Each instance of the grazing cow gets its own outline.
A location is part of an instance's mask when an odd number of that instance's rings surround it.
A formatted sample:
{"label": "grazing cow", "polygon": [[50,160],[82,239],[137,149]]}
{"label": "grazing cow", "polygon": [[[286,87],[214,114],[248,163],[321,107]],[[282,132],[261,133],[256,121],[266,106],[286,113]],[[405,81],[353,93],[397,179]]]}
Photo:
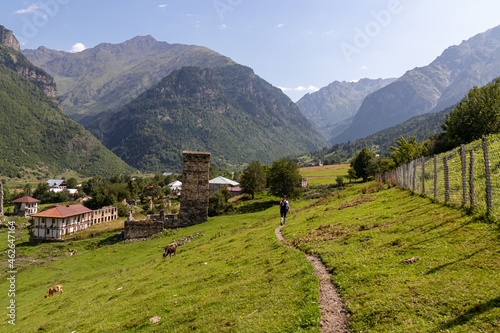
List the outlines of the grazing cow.
{"label": "grazing cow", "polygon": [[53,294],[59,292],[61,295],[63,292],[63,286],[61,285],[56,285],[54,286],[49,288],[45,296],[45,298],[47,298]]}
{"label": "grazing cow", "polygon": [[163,254],[163,258],[166,258],[169,253],[171,258],[173,252],[174,256],[176,255],[176,251],[178,244],[175,242],[170,244],[165,247],[165,253]]}

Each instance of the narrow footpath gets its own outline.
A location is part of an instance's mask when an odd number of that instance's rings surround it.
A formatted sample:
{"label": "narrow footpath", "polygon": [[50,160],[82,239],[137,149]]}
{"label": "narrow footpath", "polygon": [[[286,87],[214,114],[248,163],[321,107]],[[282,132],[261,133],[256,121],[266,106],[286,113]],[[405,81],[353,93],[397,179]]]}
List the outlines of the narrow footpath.
{"label": "narrow footpath", "polygon": [[[348,319],[344,309],[343,304],[337,291],[331,280],[331,275],[318,257],[307,255],[306,256],[313,267],[314,271],[320,282],[319,289],[321,316],[320,324],[322,333],[344,333],[348,332],[347,327]],[[286,244],[281,232],[282,225],[274,230],[277,238],[282,243]]]}

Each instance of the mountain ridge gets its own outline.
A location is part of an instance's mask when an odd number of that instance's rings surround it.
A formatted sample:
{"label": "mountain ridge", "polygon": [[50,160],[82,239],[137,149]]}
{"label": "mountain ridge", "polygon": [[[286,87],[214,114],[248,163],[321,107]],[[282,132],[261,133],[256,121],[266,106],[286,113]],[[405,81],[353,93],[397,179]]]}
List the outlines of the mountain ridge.
{"label": "mountain ridge", "polygon": [[126,164],[107,149],[90,133],[63,113],[57,98],[57,89],[52,77],[29,62],[15,47],[17,39],[2,26],[0,30],[0,36],[10,35],[8,42],[4,44],[5,38],[1,38],[0,49],[0,129],[0,171],[2,176],[20,178],[24,175],[29,174],[39,179],[46,178],[69,170],[77,172],[83,177],[98,175],[110,177],[115,173],[134,173],[134,169]]}
{"label": "mountain ridge", "polygon": [[104,43],[77,53],[56,51],[41,47],[36,50],[22,50],[26,57],[55,77],[58,84],[63,107],[66,113],[73,119],[85,126],[101,117],[112,113],[166,76],[173,70],[190,65],[196,65],[202,67],[216,67],[234,63],[231,59],[202,46],[178,44],[173,44],[158,41],[148,34],[147,36],[138,36],[119,44]]}
{"label": "mountain ridge", "polygon": [[480,86],[489,82],[500,75],[500,57],[498,56],[500,47],[500,25],[480,34],[474,36],[458,45],[448,47],[443,53],[427,66],[414,68],[392,83],[374,92],[366,97],[351,124],[345,131],[330,141],[332,144],[356,140],[383,129],[400,123],[414,116],[438,111],[455,104],[475,85]]}
{"label": "mountain ridge", "polygon": [[106,146],[131,165],[144,170],[156,170],[165,166],[177,170],[181,168],[182,150],[196,150],[209,151],[213,154],[210,162],[220,167],[230,167],[239,166],[257,159],[265,163],[271,163],[274,159],[304,151],[311,151],[317,149],[326,143],[300,112],[297,106],[280,90],[259,77],[250,68],[235,64],[216,68],[185,67],[174,71],[154,86],[126,105],[119,111],[90,125],[89,128]]}
{"label": "mountain ridge", "polygon": [[397,79],[372,79],[364,78],[357,81],[346,82],[334,81],[316,92],[304,95],[297,103],[301,111],[313,124],[324,137],[328,140],[339,134],[346,128],[347,128],[360,107],[363,100],[367,95],[379,89],[396,80]]}

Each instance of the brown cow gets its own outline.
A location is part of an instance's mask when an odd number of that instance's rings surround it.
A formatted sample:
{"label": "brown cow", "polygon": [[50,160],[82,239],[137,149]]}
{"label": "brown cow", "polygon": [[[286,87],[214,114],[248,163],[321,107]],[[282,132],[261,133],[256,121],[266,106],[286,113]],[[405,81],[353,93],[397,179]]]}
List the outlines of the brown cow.
{"label": "brown cow", "polygon": [[45,298],[47,298],[53,294],[59,292],[61,295],[63,292],[63,286],[61,285],[56,285],[54,286],[49,288],[45,296]]}
{"label": "brown cow", "polygon": [[175,242],[170,244],[165,247],[165,253],[163,254],[163,258],[166,258],[169,253],[171,258],[173,252],[174,256],[176,255],[176,251],[178,244]]}

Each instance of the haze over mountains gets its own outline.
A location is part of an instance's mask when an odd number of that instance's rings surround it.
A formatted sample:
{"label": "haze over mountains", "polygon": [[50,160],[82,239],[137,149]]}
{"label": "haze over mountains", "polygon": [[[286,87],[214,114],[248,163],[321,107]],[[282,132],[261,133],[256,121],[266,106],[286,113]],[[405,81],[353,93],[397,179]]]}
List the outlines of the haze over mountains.
{"label": "haze over mountains", "polygon": [[374,80],[365,78],[355,82],[343,82],[335,81],[315,92],[302,97],[297,103],[301,111],[306,117],[319,131],[328,141],[345,130],[351,123],[366,96],[379,89],[395,81],[395,79],[378,79]]}

